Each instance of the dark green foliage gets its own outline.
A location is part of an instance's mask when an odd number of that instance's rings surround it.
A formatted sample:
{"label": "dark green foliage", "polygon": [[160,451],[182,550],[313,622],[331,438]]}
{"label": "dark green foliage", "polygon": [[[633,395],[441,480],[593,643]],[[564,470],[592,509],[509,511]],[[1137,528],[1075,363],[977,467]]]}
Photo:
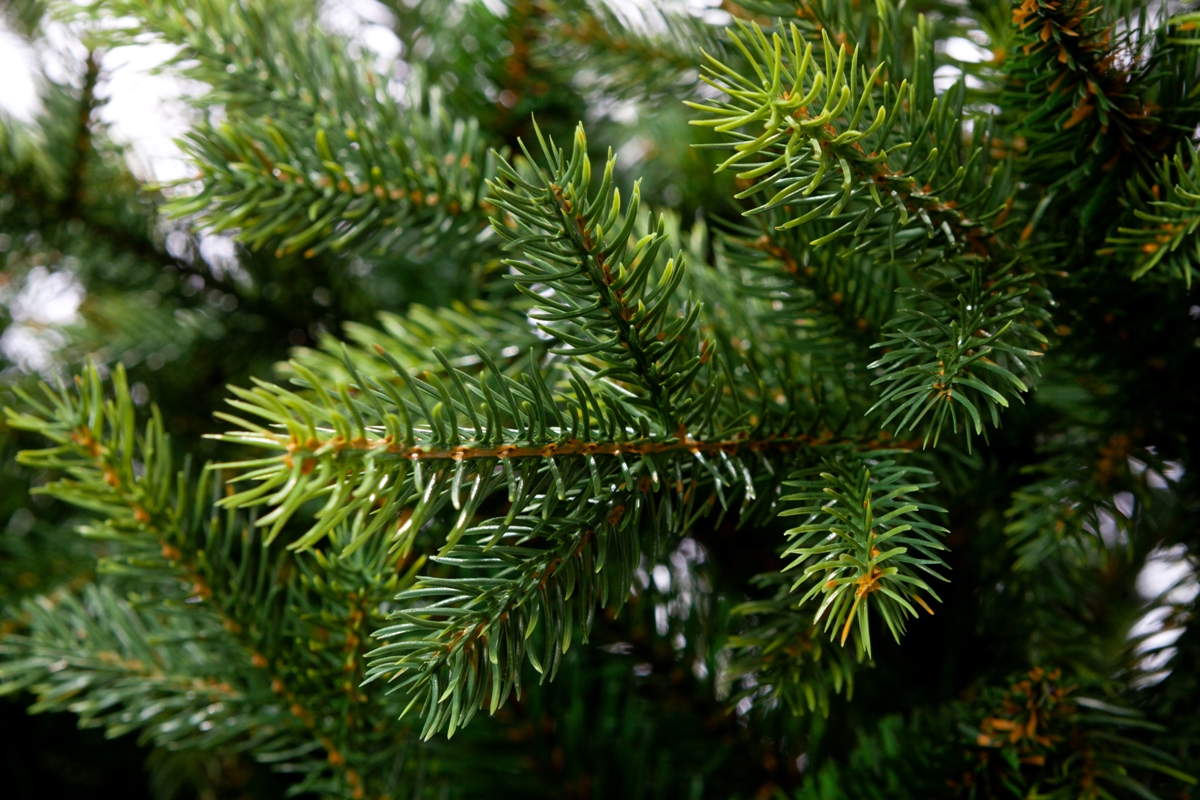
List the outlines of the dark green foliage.
{"label": "dark green foliage", "polygon": [[[923,20],[914,33],[915,62],[910,76],[882,59],[868,73],[870,54],[833,45],[824,31],[819,48],[803,43],[796,24],[769,39],[757,25],[729,33],[762,85],[713,59],[706,82],[730,95],[731,102],[719,106],[691,103],[718,119],[700,121],[741,140],[718,169],[740,163],[739,179],[750,185],[737,196],[763,198],[747,216],[764,215],[777,232],[803,225],[795,242],[806,254],[844,243],[843,259],[862,252],[873,262],[890,261],[909,270],[899,291],[901,306],[890,319],[864,313],[878,300],[858,310],[867,328],[880,325],[889,334],[874,346],[889,350],[869,367],[885,367],[878,407],[891,409],[881,426],[911,431],[924,422],[926,442],[936,442],[945,424],[983,434],[985,421],[999,425],[999,411],[1027,390],[1046,339],[1030,323],[1046,314],[1027,300],[1036,272],[1016,258],[1012,243],[999,238],[1012,205],[1011,165],[990,162],[987,143],[993,136],[990,119],[973,117],[974,135],[964,136],[964,84],[934,98],[929,35]],[[893,50],[893,30],[881,23],[878,48],[881,57]]]}
{"label": "dark green foliage", "polygon": [[1092,681],[1067,678],[1059,669],[1049,671],[1037,667],[989,687],[972,702],[956,703],[936,714],[915,716],[908,724],[897,716],[883,719],[877,730],[862,736],[844,771],[830,765],[806,784],[799,797],[826,800],[845,797],[960,797],[981,798],[1037,796],[1051,798],[1155,796],[1134,774],[1154,780],[1155,772],[1192,785],[1195,780],[1177,770],[1178,761],[1166,753],[1135,741],[1136,732],[1155,728],[1137,712],[1089,694],[1100,688]]}
{"label": "dark green foliage", "polygon": [[1193,785],[1196,780],[1176,770],[1174,760],[1164,752],[1138,743],[1128,736],[1139,729],[1154,728],[1138,712],[1083,694],[1089,688],[1064,677],[1059,668],[1048,672],[1039,667],[1012,678],[1008,687],[990,686],[975,703],[969,714],[975,725],[960,724],[963,739],[970,749],[966,752],[967,770],[962,778],[968,795],[986,797],[1013,791],[1037,791],[1047,797],[1076,797],[1082,791],[1111,796],[1125,791],[1145,797],[1149,791],[1130,774],[1161,772]]}
{"label": "dark green foliage", "polygon": [[[769,573],[756,578],[755,583],[764,588],[777,587],[774,595],[769,598],[745,602],[731,609],[731,614],[747,619],[745,628],[730,636],[728,643],[733,651],[728,678],[733,683],[751,675],[755,680],[730,699],[737,701],[748,698],[765,706],[766,713],[772,713],[780,703],[794,714],[818,711],[828,715],[832,693],[844,693],[849,699],[853,694],[853,676],[856,666],[845,648],[822,640],[810,611],[798,608],[791,591],[791,579],[787,574]],[[858,654],[860,662],[865,651],[860,649]]]}
{"label": "dark green foliage", "polygon": [[918,616],[913,602],[933,613],[920,593],[939,599],[924,577],[946,579],[934,569],[945,565],[937,551],[945,549],[939,539],[946,529],[929,523],[913,512],[941,512],[945,510],[913,501],[915,492],[934,484],[909,482],[907,470],[886,459],[886,453],[868,454],[866,461],[830,462],[783,485],[802,490],[781,499],[803,504],[783,511],[780,516],[804,516],[804,523],[786,533],[791,540],[783,555],[792,558],[786,570],[803,568],[793,589],[812,583],[799,602],[822,597],[815,619],[826,629],[840,630],[840,644],[844,645],[855,621],[862,648],[871,656],[870,609],[874,607],[898,642],[906,616]]}
{"label": "dark green foliage", "polygon": [[1189,142],[1189,152],[1186,161],[1180,151],[1173,160],[1164,159],[1153,177],[1154,183],[1147,193],[1155,197],[1149,210],[1135,209],[1133,213],[1139,222],[1138,227],[1118,228],[1118,235],[1108,238],[1112,253],[1119,251],[1131,255],[1136,265],[1133,276],[1140,277],[1160,264],[1190,285],[1200,254],[1193,249],[1200,201],[1200,185],[1196,177],[1196,152]]}
{"label": "dark green foliage", "polygon": [[[6,4],[4,24],[38,48],[50,40],[48,13],[87,32],[76,80],[42,85],[42,115],[31,124],[0,116],[0,370],[7,414],[0,432],[0,694],[142,745],[154,796],[686,798],[1190,798],[1198,772],[1196,441],[1200,307],[1192,280],[1200,255],[1196,13],[1146,2],[751,0],[702,9],[654,3],[644,11],[593,1],[382,2],[374,20],[397,35],[399,61],[378,58],[332,24],[334,5],[306,0],[100,1]],[[196,175],[166,188],[138,181],[100,120],[111,49],[141,41],[177,47],[163,71],[198,82],[182,147]]]}

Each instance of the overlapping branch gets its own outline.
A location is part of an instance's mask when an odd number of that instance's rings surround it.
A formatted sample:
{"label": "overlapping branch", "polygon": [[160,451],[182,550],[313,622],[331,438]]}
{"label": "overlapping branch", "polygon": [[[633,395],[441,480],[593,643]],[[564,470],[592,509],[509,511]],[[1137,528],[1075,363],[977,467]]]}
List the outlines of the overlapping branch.
{"label": "overlapping branch", "polygon": [[[923,20],[913,32],[917,59],[909,82],[881,61],[872,71],[859,63],[860,50],[834,45],[825,32],[818,43],[804,42],[796,24],[767,36],[757,25],[740,24],[729,36],[749,64],[745,74],[711,57],[706,80],[726,94],[724,102],[693,105],[714,118],[697,121],[734,137],[733,153],[721,167],[741,165],[742,198],[757,197],[759,204],[744,214],[762,219],[760,236],[731,239],[732,249],[747,266],[763,262],[762,252],[799,285],[791,294],[804,300],[808,315],[838,319],[845,339],[884,349],[883,357],[866,366],[885,371],[875,383],[886,387],[872,409],[884,412],[882,428],[898,422],[898,430],[924,430],[925,441],[937,441],[944,426],[982,434],[986,423],[999,424],[998,411],[1029,389],[1045,339],[1035,328],[1045,315],[1031,300],[1045,301],[1029,251],[1006,234],[1013,189],[1008,167],[990,162],[991,123],[978,118],[969,140],[962,134],[964,83],[935,97],[930,69],[932,53]],[[888,289],[899,286],[902,294],[894,300]],[[837,241],[842,252],[826,252]],[[786,307],[787,289],[778,292]]]}
{"label": "overlapping branch", "polygon": [[[511,278],[532,301],[530,317],[551,339],[550,359],[509,374],[480,346],[471,372],[457,367],[435,349],[439,370],[417,374],[377,347],[392,376],[375,379],[346,359],[347,382],[331,385],[294,362],[300,392],[261,382],[253,390],[234,389],[233,407],[254,420],[222,415],[243,429],[220,438],[276,452],[234,465],[251,486],[220,501],[225,507],[268,507],[258,520],[269,540],[314,501],[321,501],[308,531],[289,546],[311,549],[333,530],[347,530],[349,552],[380,538],[407,553],[424,526],[445,517],[448,530],[435,560],[457,576],[425,578],[401,598],[400,622],[378,632],[388,642],[372,653],[370,677],[399,682],[425,717],[424,735],[462,727],[482,707],[494,708],[519,687],[521,663],[526,659],[549,675],[576,631],[586,638],[596,607],[620,607],[643,549],[681,534],[699,516],[719,505],[723,513],[774,506],[773,491],[788,462],[843,439],[802,425],[793,403],[766,397],[763,382],[751,398],[733,352],[722,351],[700,333],[701,305],[675,296],[683,278],[683,259],[658,257],[668,235],[663,221],[636,239],[638,194],[624,211],[609,160],[596,188],[581,131],[570,154],[543,140],[542,166],[521,170],[502,163],[491,201],[507,216],[492,223],[511,248]],[[541,639],[524,643],[536,628]]]}
{"label": "overlapping branch", "polygon": [[[123,371],[118,366],[111,400],[96,369],[90,367],[77,381],[77,391],[43,389],[44,403],[25,395],[26,411],[8,410],[10,426],[42,432],[58,446],[22,454],[23,462],[69,476],[47,485],[42,491],[99,515],[99,523],[83,527],[82,534],[108,543],[113,552],[99,564],[105,583],[80,602],[70,596],[43,598],[29,604],[28,630],[5,637],[4,691],[34,688],[46,709],[69,708],[117,733],[137,729],[160,745],[252,748],[259,759],[305,770],[306,784],[354,797],[366,784],[356,767],[403,746],[409,731],[376,732],[366,720],[365,697],[354,682],[348,688],[314,684],[308,673],[361,668],[362,645],[381,598],[401,589],[412,573],[379,574],[386,550],[344,558],[341,546],[320,557],[324,581],[297,581],[291,558],[252,539],[253,514],[213,508],[222,488],[219,472],[176,472],[169,442],[156,415],[139,436]],[[335,608],[346,608],[346,631],[336,635],[343,653],[321,652]],[[316,613],[310,591],[322,596],[321,636],[303,620]],[[324,715],[342,705],[345,727],[331,726]],[[122,588],[138,605],[133,607],[113,595]],[[355,587],[353,592],[329,594],[329,585]],[[76,616],[79,624],[63,627],[62,613]]]}

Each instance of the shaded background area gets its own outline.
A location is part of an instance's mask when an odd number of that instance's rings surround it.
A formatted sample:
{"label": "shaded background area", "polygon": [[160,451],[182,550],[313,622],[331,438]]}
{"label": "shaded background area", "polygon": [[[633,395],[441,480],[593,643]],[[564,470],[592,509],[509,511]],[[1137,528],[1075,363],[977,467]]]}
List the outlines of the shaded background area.
{"label": "shaded background area", "polygon": [[50,797],[127,797],[133,800],[152,797],[146,786],[145,762],[150,749],[137,747],[129,737],[116,740],[106,740],[102,730],[78,731],[76,717],[71,714],[28,715],[22,698],[5,698],[0,703],[0,725],[8,732],[3,750],[3,772],[6,796],[23,800]]}

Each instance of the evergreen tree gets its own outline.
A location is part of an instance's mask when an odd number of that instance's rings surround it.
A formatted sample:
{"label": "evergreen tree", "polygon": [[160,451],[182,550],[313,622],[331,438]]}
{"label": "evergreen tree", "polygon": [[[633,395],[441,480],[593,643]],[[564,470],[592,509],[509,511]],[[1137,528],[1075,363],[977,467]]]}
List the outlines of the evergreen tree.
{"label": "evergreen tree", "polygon": [[[1200,306],[1191,283],[1200,268],[1200,14],[1176,3],[1070,0],[757,0],[687,5],[534,0],[383,3],[400,55],[377,58],[312,0],[97,0],[93,5],[9,2],[4,25],[38,47],[56,24],[83,32],[79,74],[42,83],[42,114],[33,124],[0,117],[0,206],[5,376],[0,692],[152,747],[149,782],[158,797],[278,791],[318,797],[973,798],[1191,798],[1200,772],[1200,634],[1193,623],[1200,542],[1194,462]],[[169,186],[138,181],[101,120],[107,56],[146,40],[176,48],[164,70],[201,85],[182,147],[196,175]],[[46,316],[51,294],[79,306],[67,322]]]}

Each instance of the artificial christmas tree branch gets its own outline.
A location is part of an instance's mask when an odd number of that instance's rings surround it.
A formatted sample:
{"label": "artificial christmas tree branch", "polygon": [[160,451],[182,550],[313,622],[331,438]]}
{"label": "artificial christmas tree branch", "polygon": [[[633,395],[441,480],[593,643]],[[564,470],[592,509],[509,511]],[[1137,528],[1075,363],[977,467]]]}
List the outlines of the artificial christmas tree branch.
{"label": "artificial christmas tree branch", "polygon": [[[888,334],[876,346],[890,350],[870,367],[884,367],[887,373],[876,381],[886,387],[874,408],[890,407],[880,426],[912,430],[928,416],[925,439],[935,443],[947,422],[957,432],[961,413],[965,430],[983,434],[985,414],[993,426],[999,423],[998,410],[1029,388],[1022,377],[1036,375],[1037,345],[1046,339],[1022,319],[1033,272],[1021,268],[993,230],[980,222],[1007,216],[1012,203],[997,189],[1011,180],[985,163],[986,128],[981,126],[958,162],[956,146],[924,148],[924,142],[961,140],[962,87],[932,101],[928,114],[915,114],[919,99],[931,93],[931,76],[917,68],[912,85],[882,80],[883,63],[869,75],[861,68],[862,92],[857,91],[859,51],[833,46],[825,32],[815,56],[813,43],[802,44],[798,26],[768,39],[760,28],[739,23],[741,32],[730,35],[764,85],[757,89],[752,79],[711,58],[708,81],[735,100],[726,106],[697,105],[718,119],[702,121],[730,133],[761,124],[764,132],[754,140],[747,133],[720,169],[754,156],[771,159],[738,175],[751,183],[741,197],[767,190],[775,196],[745,214],[770,214],[778,232],[810,223],[828,233],[791,244],[802,252],[826,246],[845,235],[855,250],[906,264],[916,286],[902,289],[908,297],[891,319],[877,322]],[[913,44],[918,53],[927,48],[923,27],[918,27]],[[792,248],[781,242],[765,245],[787,255]],[[910,223],[925,225],[925,235],[912,235]],[[850,120],[844,130],[832,123],[844,115]],[[780,237],[768,229],[768,243]]]}
{"label": "artificial christmas tree branch", "polygon": [[[101,125],[90,124],[86,161],[59,157],[79,141],[80,91],[51,86],[39,122],[0,125],[0,253],[13,275],[0,282],[0,359],[41,338],[54,344],[36,367],[4,364],[0,380],[24,390],[23,367],[80,381],[18,396],[4,442],[44,436],[54,444],[0,470],[1,574],[44,576],[21,539],[29,530],[95,546],[97,570],[6,611],[0,665],[3,692],[37,692],[37,704],[168,748],[244,753],[282,773],[291,793],[343,798],[602,797],[948,798],[1185,797],[1200,765],[1186,720],[1194,716],[1195,414],[1185,377],[1195,372],[1195,83],[1200,55],[1187,9],[1121,4],[755,0],[703,10],[656,4],[643,14],[597,2],[384,3],[348,22],[332,4],[100,0],[88,9],[90,47],[153,41],[180,48],[164,70],[205,84],[183,142],[199,178],[141,196]],[[70,174],[85,198],[82,227],[63,217]],[[144,248],[107,236],[97,249],[79,239],[102,224],[129,232]],[[171,440],[218,463],[179,470]],[[74,323],[46,322],[46,310],[79,302]],[[229,407],[212,421],[214,386],[228,386]]]}
{"label": "artificial christmas tree branch", "polygon": [[[79,383],[79,399],[46,393],[52,405],[32,404],[39,416],[10,413],[10,425],[41,430],[63,445],[27,455],[27,462],[66,469],[75,479],[46,486],[46,492],[104,516],[103,525],[83,531],[91,538],[115,542],[120,549],[101,565],[102,571],[146,592],[176,610],[159,619],[131,609],[112,596],[96,595],[87,601],[97,615],[131,615],[131,624],[158,628],[180,614],[197,629],[190,636],[224,653],[213,663],[201,659],[183,671],[214,683],[203,670],[218,672],[215,663],[240,663],[239,692],[229,687],[218,701],[198,699],[207,711],[173,701],[156,704],[159,691],[185,695],[195,687],[169,682],[135,680],[145,662],[123,657],[115,661],[99,651],[99,663],[67,661],[68,672],[58,677],[47,648],[59,647],[53,628],[36,627],[30,638],[15,638],[6,645],[11,656],[22,655],[8,672],[6,691],[15,691],[55,676],[42,701],[47,708],[60,707],[79,690],[112,694],[105,681],[94,678],[116,669],[113,680],[130,682],[130,688],[97,704],[97,712],[118,704],[115,716],[96,719],[115,733],[137,728],[161,745],[252,747],[263,756],[324,748],[328,763],[351,788],[360,782],[334,740],[323,734],[317,719],[326,700],[309,686],[296,690],[295,652],[278,626],[288,615],[291,565],[265,548],[254,559],[252,541],[245,537],[254,524],[233,511],[215,515],[206,487],[219,488],[219,472],[201,480],[192,503],[187,471],[175,475],[169,444],[158,420],[151,421],[144,436],[136,437],[128,386],[120,369],[114,377],[115,398],[105,402],[100,377],[91,369]],[[404,584],[398,571],[381,582],[368,573],[370,592],[340,592],[349,605],[343,658],[353,671],[359,669],[369,615],[364,613]],[[346,697],[348,721],[366,699],[353,680],[331,691]],[[142,653],[154,653],[152,641],[159,633],[146,639]],[[192,738],[195,726],[206,720],[199,738]],[[189,659],[186,647],[172,658]],[[95,636],[88,646],[102,647]],[[91,707],[74,703],[78,712]],[[326,558],[326,572],[335,571]]]}

